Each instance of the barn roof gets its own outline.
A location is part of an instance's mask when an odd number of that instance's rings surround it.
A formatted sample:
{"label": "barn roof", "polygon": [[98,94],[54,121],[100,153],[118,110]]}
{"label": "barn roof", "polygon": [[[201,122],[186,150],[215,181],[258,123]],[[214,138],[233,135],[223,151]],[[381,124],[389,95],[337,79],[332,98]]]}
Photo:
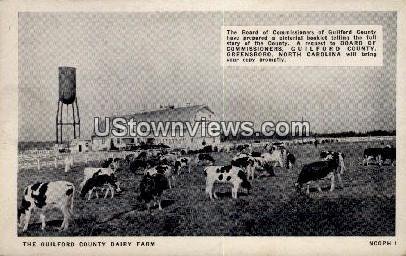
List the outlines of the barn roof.
{"label": "barn roof", "polygon": [[132,118],[136,121],[145,121],[149,122],[153,121],[157,122],[158,121],[188,121],[192,120],[196,113],[204,109],[214,114],[214,112],[206,105],[195,105],[191,106],[182,107],[174,108],[164,108],[156,110],[151,111],[147,111],[131,114],[119,116],[128,120]]}
{"label": "barn roof", "polygon": [[[111,116],[110,119],[110,123],[114,118],[121,117],[130,120],[132,117],[134,121],[157,122],[173,122],[177,121],[182,123],[193,120],[195,114],[202,110],[206,110],[214,114],[214,112],[206,105],[194,105],[192,106],[181,107],[175,108],[162,108],[157,110],[147,111],[140,112],[132,114]],[[99,125],[99,129],[104,131],[105,127],[104,119],[101,119]],[[96,137],[94,130],[91,136],[92,138]]]}

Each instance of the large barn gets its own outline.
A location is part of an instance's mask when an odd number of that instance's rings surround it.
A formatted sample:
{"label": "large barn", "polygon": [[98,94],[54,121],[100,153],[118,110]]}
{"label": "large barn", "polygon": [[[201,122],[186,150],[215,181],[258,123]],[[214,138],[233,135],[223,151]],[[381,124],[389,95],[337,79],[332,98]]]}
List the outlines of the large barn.
{"label": "large barn", "polygon": [[[138,145],[142,143],[164,144],[174,148],[180,148],[195,149],[200,148],[206,145],[218,145],[220,142],[220,137],[210,137],[208,136],[202,137],[199,131],[195,137],[188,136],[185,125],[184,132],[184,136],[182,137],[179,130],[174,130],[175,136],[160,136],[156,137],[152,135],[147,137],[113,137],[115,136],[104,137],[92,136],[92,146],[93,150],[108,150],[114,147],[115,148],[121,149],[129,145]],[[200,121],[205,117],[206,122],[218,120],[214,112],[206,105],[194,105],[192,106],[178,107],[170,106],[164,107],[157,110],[147,111],[132,114],[128,115],[120,116],[128,120],[132,119],[137,122],[145,121],[146,122],[189,122],[193,125],[195,121]]]}

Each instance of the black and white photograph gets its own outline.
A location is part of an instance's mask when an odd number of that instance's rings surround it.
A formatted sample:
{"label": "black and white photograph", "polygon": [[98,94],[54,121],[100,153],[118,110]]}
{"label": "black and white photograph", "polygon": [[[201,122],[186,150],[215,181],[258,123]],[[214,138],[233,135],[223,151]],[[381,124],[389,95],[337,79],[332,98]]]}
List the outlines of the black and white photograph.
{"label": "black and white photograph", "polygon": [[292,7],[262,3],[247,5],[180,3],[176,6],[122,2],[123,6],[109,2],[91,3],[63,1],[56,3],[0,4],[7,9],[0,11],[2,39],[0,49],[2,95],[0,101],[0,161],[4,174],[0,192],[4,217],[0,221],[2,233],[8,238],[0,242],[0,254],[9,255],[53,254],[190,255],[282,255],[339,253],[338,247],[350,254],[379,252],[397,255],[402,252],[404,203],[404,169],[399,157],[404,147],[401,125],[405,122],[402,104],[405,77],[402,72],[404,51],[403,5],[393,3],[381,6],[371,3],[361,6],[354,1],[354,8],[311,4]]}
{"label": "black and white photograph", "polygon": [[[386,236],[395,235],[396,117],[396,12],[162,12],[130,13],[20,13],[19,15],[18,62],[19,71],[18,212],[18,236]],[[222,48],[221,36],[223,27],[237,25],[285,27],[296,25],[377,25],[382,27],[383,59],[381,66],[229,66],[221,64]],[[305,30],[274,30],[271,35],[290,35],[295,38],[287,43],[302,40],[297,36],[310,33]],[[356,40],[344,45],[346,30],[333,27],[327,33],[339,35],[341,48],[348,48]],[[195,134],[190,133],[187,125],[199,124],[202,120],[208,125]],[[291,121],[298,121],[301,134],[295,134]],[[214,128],[221,128],[219,134],[199,133]],[[155,133],[161,127],[169,128],[167,135]],[[256,34],[257,30],[243,30],[248,36]],[[239,131],[234,134],[225,128],[232,126]],[[281,55],[269,46],[266,51]]]}

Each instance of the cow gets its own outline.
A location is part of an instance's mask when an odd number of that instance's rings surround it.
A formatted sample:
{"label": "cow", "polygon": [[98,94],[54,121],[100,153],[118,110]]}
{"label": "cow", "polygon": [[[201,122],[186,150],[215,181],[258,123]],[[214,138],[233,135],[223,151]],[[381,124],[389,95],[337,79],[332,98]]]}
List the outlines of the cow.
{"label": "cow", "polygon": [[146,169],[156,165],[159,163],[159,159],[150,159],[146,160],[140,159],[136,159],[132,161],[131,161],[129,165],[129,169],[133,172],[135,173],[139,170],[145,171],[144,170]]}
{"label": "cow", "polygon": [[101,167],[103,168],[107,168],[113,166],[114,169],[116,170],[120,169],[118,168],[120,164],[120,162],[123,160],[120,158],[111,158],[111,157],[106,160],[105,160],[101,163]]}
{"label": "cow", "polygon": [[381,157],[382,163],[385,163],[387,159],[388,159],[393,167],[396,161],[396,148],[394,148],[390,146],[386,146],[386,147],[382,149],[382,153]]}
{"label": "cow", "polygon": [[45,214],[46,210],[56,208],[61,210],[63,214],[63,222],[59,229],[60,231],[68,229],[69,223],[73,216],[73,207],[75,188],[72,183],[65,181],[53,181],[51,182],[40,182],[30,185],[25,188],[20,207],[18,209],[18,213],[17,218],[19,227],[23,226],[23,233],[27,230],[32,211],[35,209],[40,209],[41,229],[44,230],[46,226]]}
{"label": "cow", "polygon": [[115,193],[115,191],[120,192],[121,190],[119,187],[119,183],[114,173],[105,173],[101,167],[99,170],[94,173],[93,174],[90,178],[86,179],[82,185],[81,183],[81,190],[80,197],[84,198],[87,193],[88,195],[88,199],[86,200],[90,200],[93,192],[94,190],[97,198],[99,198],[97,189],[102,189],[106,186],[108,187],[106,190],[104,198],[107,198],[109,190],[111,194],[111,198],[113,198]]}
{"label": "cow", "polygon": [[284,156],[282,150],[278,149],[275,149],[270,152],[272,153],[268,153],[266,152],[261,155],[261,156],[264,160],[265,164],[266,163],[272,164],[275,168],[278,164],[281,167],[285,166],[284,165],[284,160],[283,162]]}
{"label": "cow", "polygon": [[260,152],[255,151],[250,154],[252,157],[261,157],[262,153]]}
{"label": "cow", "polygon": [[145,201],[148,211],[151,212],[151,203],[158,204],[159,210],[162,210],[161,202],[161,198],[163,191],[169,188],[169,181],[165,175],[161,173],[155,173],[154,175],[150,175],[150,173],[146,173],[143,177],[140,183],[140,194],[137,199],[140,201]]}
{"label": "cow", "polygon": [[248,178],[249,179],[253,180],[255,175],[255,169],[259,167],[261,164],[253,157],[249,155],[245,154],[239,154],[233,158],[231,162],[231,165],[234,166],[239,167],[246,171],[247,176]]}
{"label": "cow", "polygon": [[175,184],[175,174],[176,174],[174,170],[171,166],[167,165],[159,165],[145,170],[144,172],[144,176],[148,174],[151,176],[152,176],[158,173],[161,174],[165,175],[165,176],[168,180],[170,190]]}
{"label": "cow", "polygon": [[322,160],[326,160],[329,158],[331,158],[338,159],[339,165],[338,167],[340,170],[336,170],[336,172],[338,171],[341,173],[342,173],[346,170],[344,162],[345,155],[341,152],[331,151],[326,151],[324,150],[320,152],[320,157]]}
{"label": "cow", "polygon": [[320,186],[317,182],[322,179],[326,178],[330,178],[331,182],[330,191],[333,191],[335,188],[335,174],[337,174],[341,187],[343,186],[341,175],[343,170],[337,171],[340,164],[339,159],[337,156],[330,155],[326,157],[326,160],[318,161],[312,163],[306,164],[303,166],[298,178],[297,182],[295,184],[296,189],[300,192],[303,185],[304,184],[308,185],[307,186],[306,192],[309,196],[310,191],[309,190],[311,182],[316,182],[318,191],[321,192],[322,190]]}
{"label": "cow", "polygon": [[175,168],[175,172],[179,175],[182,168],[188,167],[188,173],[190,173],[191,166],[191,159],[188,157],[181,157],[176,160],[174,168]]}
{"label": "cow", "polygon": [[199,163],[209,163],[209,165],[214,165],[215,161],[213,157],[210,154],[206,153],[201,153],[201,155],[200,153],[196,159],[198,164]]}
{"label": "cow", "polygon": [[363,164],[367,166],[369,165],[369,161],[373,159],[380,165],[382,164],[382,148],[367,148],[364,150],[363,159]]}
{"label": "cow", "polygon": [[206,176],[206,186],[205,191],[209,196],[212,201],[214,196],[215,200],[217,197],[216,192],[213,191],[214,183],[218,182],[221,183],[227,183],[232,185],[232,198],[236,199],[238,190],[241,187],[247,189],[248,193],[251,188],[251,185],[247,178],[245,173],[242,168],[233,166],[230,165],[226,166],[209,166],[203,169]]}
{"label": "cow", "polygon": [[165,165],[170,165],[174,166],[176,161],[178,157],[178,155],[174,153],[171,153],[161,156],[159,160],[160,160],[160,164]]}

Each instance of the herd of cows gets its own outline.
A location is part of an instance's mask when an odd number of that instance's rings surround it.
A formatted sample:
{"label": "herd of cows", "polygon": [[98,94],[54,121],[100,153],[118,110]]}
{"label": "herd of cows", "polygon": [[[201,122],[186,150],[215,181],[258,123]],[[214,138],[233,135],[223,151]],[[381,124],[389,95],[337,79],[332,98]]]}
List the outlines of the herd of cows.
{"label": "herd of cows", "polygon": [[[231,184],[232,198],[236,199],[240,190],[244,190],[249,194],[254,179],[261,176],[274,176],[274,166],[289,169],[295,165],[296,159],[283,143],[265,144],[261,150],[254,149],[249,145],[240,145],[233,149],[226,147],[219,149],[224,152],[233,152],[234,156],[228,165],[215,165],[215,160],[210,153],[202,153],[186,156],[176,151],[163,150],[159,151],[142,151],[127,155],[124,159],[118,158],[110,158],[104,161],[97,167],[86,167],[83,171],[83,179],[78,188],[80,197],[90,201],[94,195],[98,199],[101,192],[105,198],[109,197],[114,198],[115,193],[121,193],[120,182],[117,177],[117,173],[121,170],[123,166],[128,166],[130,170],[143,175],[139,185],[139,192],[137,199],[145,204],[150,213],[152,205],[158,205],[158,209],[162,211],[161,198],[166,189],[176,189],[176,178],[183,171],[191,172],[193,166],[202,165],[206,179],[205,184],[205,192],[211,200],[217,199],[215,184]],[[46,219],[45,214],[47,210],[55,208],[60,209],[64,216],[60,230],[66,230],[69,226],[69,222],[73,217],[74,201],[76,189],[72,182],[58,180],[51,182],[40,182],[27,186],[24,190],[17,217],[19,227],[23,226],[23,232],[27,230],[33,210],[39,211],[42,229],[46,228]],[[324,151],[320,151],[320,159],[303,165],[295,184],[297,191],[302,194],[304,184],[306,188],[306,195],[310,194],[310,184],[315,183],[317,190],[321,191],[319,181],[327,178],[331,180],[330,191],[334,191],[336,176],[340,187],[344,186],[342,179],[345,169],[345,157],[343,153],[335,151]],[[389,146],[378,148],[365,148],[363,156],[363,164],[368,165],[372,162],[377,165],[388,164],[396,165],[396,148]],[[70,159],[64,165],[71,165]],[[69,166],[65,166],[65,171],[69,171]]]}

